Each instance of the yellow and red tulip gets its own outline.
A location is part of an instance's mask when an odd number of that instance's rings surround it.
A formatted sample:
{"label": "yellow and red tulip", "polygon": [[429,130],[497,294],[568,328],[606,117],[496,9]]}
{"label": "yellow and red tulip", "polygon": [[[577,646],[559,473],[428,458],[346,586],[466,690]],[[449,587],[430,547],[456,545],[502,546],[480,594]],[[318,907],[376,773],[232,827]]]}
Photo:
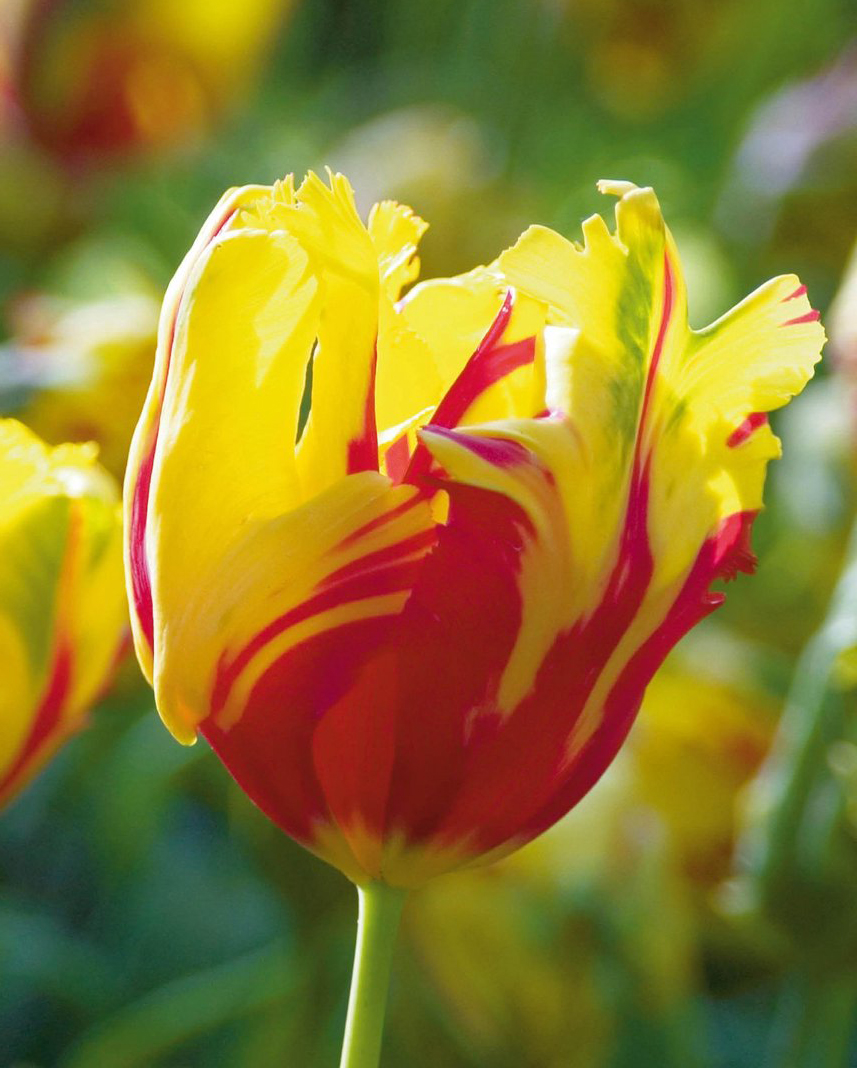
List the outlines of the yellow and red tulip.
{"label": "yellow and red tulip", "polygon": [[0,804],[19,791],[72,733],[82,726],[89,708],[105,684],[116,659],[126,620],[122,588],[121,520],[116,483],[94,461],[94,447],[65,445],[50,449],[18,421],[0,420],[0,666],[3,682],[0,692]]}
{"label": "yellow and red tulip", "polygon": [[[773,279],[703,332],[689,329],[680,260],[653,191],[619,182],[601,186],[618,197],[615,233],[597,214],[583,224],[583,246],[535,226],[491,266],[401,292],[417,275],[416,245],[426,225],[407,208],[383,201],[362,224],[345,178],[309,175],[296,193],[291,182],[229,191],[212,214],[169,288],[162,312],[154,378],[131,451],[126,479],[126,559],[136,647],[166,725],[185,743],[202,731],[242,787],[280,827],[357,881],[412,887],[439,873],[505,855],[553,824],[595,784],[627,735],[651,677],[676,640],[724,599],[710,584],[753,568],[749,529],[761,503],[766,464],[779,450],[765,413],[786,403],[810,378],[825,335],[796,277]],[[299,421],[305,390],[312,392],[306,426]]]}

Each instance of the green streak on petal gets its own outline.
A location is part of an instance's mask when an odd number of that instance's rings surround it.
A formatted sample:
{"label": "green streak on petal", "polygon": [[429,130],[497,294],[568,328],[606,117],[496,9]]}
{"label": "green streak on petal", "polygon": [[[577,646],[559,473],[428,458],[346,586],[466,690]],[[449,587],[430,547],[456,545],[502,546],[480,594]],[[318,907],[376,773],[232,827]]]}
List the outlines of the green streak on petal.
{"label": "green streak on petal", "polygon": [[38,677],[46,672],[53,645],[59,586],[68,540],[72,502],[66,497],[53,496],[33,500],[0,529],[0,602],[6,615],[20,634],[28,652],[33,674]]}

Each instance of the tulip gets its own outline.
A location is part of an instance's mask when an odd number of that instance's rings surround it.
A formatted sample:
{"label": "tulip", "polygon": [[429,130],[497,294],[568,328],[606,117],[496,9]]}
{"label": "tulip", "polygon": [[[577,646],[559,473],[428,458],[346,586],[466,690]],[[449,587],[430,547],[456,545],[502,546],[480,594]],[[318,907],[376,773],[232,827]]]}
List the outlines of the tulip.
{"label": "tulip", "polygon": [[151,388],[133,441],[126,478],[126,566],[136,649],[166,726],[184,743],[203,733],[242,788],[282,829],[349,876],[361,890],[361,931],[343,1065],[374,1064],[379,1046],[384,982],[403,893],[436,875],[504,856],[552,825],[591,788],[616,754],[634,719],[647,683],[675,641],[724,600],[710,584],[754,567],[749,531],[761,502],[766,462],[779,452],[765,413],[786,403],[809,380],[825,335],[796,277],[775,278],[701,333],[689,330],[680,261],[653,191],[614,181],[600,188],[618,197],[615,234],[597,214],[583,224],[584,246],[535,226],[488,268],[403,290],[417,275],[416,247],[426,225],[406,207],[382,201],[362,224],[346,179],[310,174],[295,193],[292,181],[228,192],[208,220],[166,293]]}
{"label": "tulip", "polygon": [[247,0],[243,4],[171,3],[167,0],[130,0],[118,5],[82,5],[64,0],[47,4],[22,0],[0,19],[0,84],[17,125],[34,141],[60,162],[75,168],[136,150],[154,150],[187,141],[212,126],[214,120],[230,110],[253,84],[293,6],[292,0]]}
{"label": "tulip", "polygon": [[0,661],[4,683],[0,689],[0,805],[11,799],[42,767],[68,737],[84,725],[88,711],[106,683],[115,662],[125,627],[126,618],[122,587],[121,526],[117,487],[108,474],[95,463],[95,447],[66,445],[51,449],[16,420],[0,420]]}

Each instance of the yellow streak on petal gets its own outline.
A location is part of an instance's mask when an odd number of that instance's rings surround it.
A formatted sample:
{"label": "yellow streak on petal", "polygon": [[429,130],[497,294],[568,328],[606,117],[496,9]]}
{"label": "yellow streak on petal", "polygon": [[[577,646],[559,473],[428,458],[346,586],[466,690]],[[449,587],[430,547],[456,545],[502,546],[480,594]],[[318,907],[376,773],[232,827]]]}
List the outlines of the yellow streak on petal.
{"label": "yellow streak on petal", "polygon": [[[220,547],[216,566],[204,583],[183,587],[183,601],[162,617],[163,655],[156,690],[158,708],[167,726],[179,737],[188,738],[210,711],[212,688],[220,660],[230,664],[261,631],[311,598],[334,572],[431,529],[430,505],[410,486],[392,487],[386,477],[372,471],[347,477],[311,501],[276,516],[248,520],[228,545]],[[235,723],[243,711],[248,695],[264,670],[301,640],[348,621],[398,613],[408,591],[378,597],[369,597],[330,609],[283,631],[252,657],[239,676],[217,723],[225,727]],[[417,559],[427,549],[402,552],[401,560]]]}
{"label": "yellow streak on petal", "polygon": [[345,603],[310,618],[290,628],[266,644],[262,650],[253,658],[251,669],[244,672],[233,686],[228,704],[216,718],[217,725],[224,730],[234,725],[240,718],[252,690],[262,675],[286,653],[312,637],[357,621],[399,615],[410,592],[408,590]]}

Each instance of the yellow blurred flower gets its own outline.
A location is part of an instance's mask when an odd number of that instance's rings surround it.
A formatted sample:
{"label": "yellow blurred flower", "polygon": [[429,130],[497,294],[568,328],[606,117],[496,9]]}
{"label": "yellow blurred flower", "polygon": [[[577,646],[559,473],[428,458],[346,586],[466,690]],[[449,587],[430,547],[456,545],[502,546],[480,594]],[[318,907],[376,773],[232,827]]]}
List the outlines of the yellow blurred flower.
{"label": "yellow blurred flower", "polygon": [[64,445],[51,450],[17,420],[0,420],[0,674],[0,804],[19,791],[71,734],[82,726],[88,709],[103,687],[114,664],[124,629],[125,613],[121,557],[121,532],[117,488],[113,479],[95,463],[95,446]]}
{"label": "yellow blurred flower", "polygon": [[560,31],[571,48],[580,48],[588,90],[608,112],[633,121],[646,121],[681,106],[689,90],[713,72],[721,70],[725,62],[722,40],[741,37],[741,4],[707,4],[699,0],[661,0],[656,5],[646,0],[553,0],[564,18]]}
{"label": "yellow blurred flower", "polygon": [[656,676],[647,690],[642,713],[628,742],[635,769],[636,791],[640,802],[654,810],[664,821],[682,874],[700,890],[708,890],[729,873],[736,828],[736,804],[740,790],[755,772],[768,750],[775,724],[775,710],[769,697],[686,669],[669,666]]}
{"label": "yellow blurred flower", "polygon": [[14,318],[15,339],[3,354],[11,361],[19,378],[36,389],[22,414],[27,424],[50,443],[96,441],[101,462],[113,474],[121,479],[133,430],[146,393],[153,363],[158,317],[158,302],[142,295],[127,295],[74,305],[39,295],[18,303]]}

